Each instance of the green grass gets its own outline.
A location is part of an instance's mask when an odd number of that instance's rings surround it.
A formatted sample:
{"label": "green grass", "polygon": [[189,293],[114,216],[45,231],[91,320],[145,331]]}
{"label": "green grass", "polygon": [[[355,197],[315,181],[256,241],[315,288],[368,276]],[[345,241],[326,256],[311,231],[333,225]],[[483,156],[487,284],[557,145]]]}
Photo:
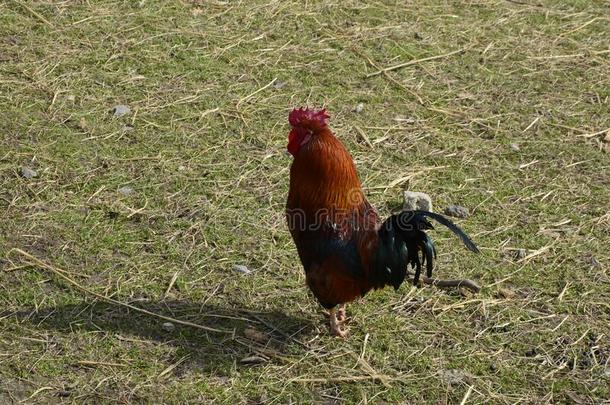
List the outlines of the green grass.
{"label": "green grass", "polygon": [[[213,400],[226,403],[458,403],[467,396],[467,403],[599,403],[610,399],[610,150],[609,7],[602,1],[354,2],[300,2],[114,1],[64,2],[13,0],[0,4],[0,211],[0,402],[179,403]],[[303,272],[283,219],[290,159],[285,153],[288,110],[303,105],[328,107],[332,126],[353,155],[370,200],[385,216],[400,205],[404,186],[431,194],[437,211],[452,203],[468,207],[473,215],[458,222],[480,245],[483,255],[473,256],[445,231],[434,232],[440,254],[437,275],[442,278],[470,277],[485,287],[476,297],[430,288],[379,291],[348,307],[350,339],[330,338],[323,312],[305,287]],[[89,296],[12,250],[16,247],[66,272],[83,288],[163,315],[236,332],[216,334],[177,324],[175,331],[164,331],[161,320]],[[459,50],[464,52],[367,77],[380,68]],[[129,105],[131,113],[116,119],[110,111],[116,103]],[[39,175],[29,180],[18,175],[22,165],[35,169]],[[233,270],[234,264],[246,265],[255,272],[246,276]],[[263,362],[244,365],[243,358],[258,356]],[[527,249],[528,257],[516,259],[515,249]],[[117,191],[125,185],[135,190],[128,196]],[[356,127],[375,145],[367,147]]]}

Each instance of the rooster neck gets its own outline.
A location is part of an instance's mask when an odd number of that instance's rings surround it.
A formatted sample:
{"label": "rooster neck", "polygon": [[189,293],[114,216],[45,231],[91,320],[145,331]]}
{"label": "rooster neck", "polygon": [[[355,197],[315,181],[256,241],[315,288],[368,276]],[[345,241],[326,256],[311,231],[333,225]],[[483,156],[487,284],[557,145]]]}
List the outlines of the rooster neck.
{"label": "rooster neck", "polygon": [[290,188],[288,202],[288,208],[303,210],[307,214],[315,215],[324,209],[328,210],[351,211],[363,208],[365,204],[365,200],[355,166],[349,153],[338,139],[327,128],[316,134],[313,138],[294,159],[291,169]]}

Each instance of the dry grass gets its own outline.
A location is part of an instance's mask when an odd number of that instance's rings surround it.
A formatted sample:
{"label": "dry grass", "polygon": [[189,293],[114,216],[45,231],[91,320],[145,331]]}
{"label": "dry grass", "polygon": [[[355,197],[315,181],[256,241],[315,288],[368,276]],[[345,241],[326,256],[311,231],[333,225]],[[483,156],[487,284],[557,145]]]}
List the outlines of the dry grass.
{"label": "dry grass", "polygon": [[[346,402],[363,403],[599,403],[610,400],[610,255],[610,152],[609,7],[601,1],[349,2],[296,2],[120,1],[64,2],[11,0],[0,4],[0,244],[0,402],[182,403],[209,400],[230,403]],[[324,315],[304,286],[304,277],[283,219],[290,159],[284,152],[288,109],[305,104],[328,107],[334,129],[352,152],[371,201],[385,214],[399,207],[402,187],[431,193],[437,208],[456,203],[470,208],[472,215],[460,223],[482,247],[483,256],[470,255],[447,232],[438,232],[439,278],[472,278],[484,287],[477,296],[430,288],[378,291],[349,307],[351,339],[344,341],[328,336]],[[110,111],[115,104],[128,104],[132,113],[116,118]],[[28,180],[18,174],[23,165],[39,173]],[[238,263],[254,270],[247,275],[232,270]],[[161,325],[170,318],[177,320],[174,331]],[[232,332],[204,331],[188,323]],[[134,307],[166,318],[147,316]]]}

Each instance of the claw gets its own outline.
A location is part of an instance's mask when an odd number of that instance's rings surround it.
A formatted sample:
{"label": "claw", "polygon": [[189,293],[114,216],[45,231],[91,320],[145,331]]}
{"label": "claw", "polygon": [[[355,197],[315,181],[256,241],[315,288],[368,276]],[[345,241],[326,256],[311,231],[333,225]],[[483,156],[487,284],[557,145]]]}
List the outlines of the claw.
{"label": "claw", "polygon": [[343,323],[346,319],[346,305],[344,304],[340,304],[338,307],[336,315],[336,318],[338,322]]}
{"label": "claw", "polygon": [[[338,312],[336,308],[332,308],[329,312],[330,312],[330,331],[332,335],[338,336],[342,338],[346,338],[348,334],[347,331],[341,328],[341,323],[338,319],[338,314],[341,310],[340,308]],[[343,317],[345,316],[344,307],[343,308]]]}

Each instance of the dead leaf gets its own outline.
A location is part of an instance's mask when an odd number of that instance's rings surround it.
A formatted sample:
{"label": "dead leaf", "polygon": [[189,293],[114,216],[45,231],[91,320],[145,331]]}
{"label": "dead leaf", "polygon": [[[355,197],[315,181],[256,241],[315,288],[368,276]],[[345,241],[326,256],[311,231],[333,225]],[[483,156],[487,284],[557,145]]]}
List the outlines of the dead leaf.
{"label": "dead leaf", "polygon": [[506,299],[512,299],[516,297],[516,293],[512,290],[507,288],[500,288],[498,291],[498,295]]}
{"label": "dead leaf", "polygon": [[253,328],[246,328],[244,331],[244,335],[249,339],[256,342],[262,343],[267,342],[268,338],[266,334],[257,330]]}

